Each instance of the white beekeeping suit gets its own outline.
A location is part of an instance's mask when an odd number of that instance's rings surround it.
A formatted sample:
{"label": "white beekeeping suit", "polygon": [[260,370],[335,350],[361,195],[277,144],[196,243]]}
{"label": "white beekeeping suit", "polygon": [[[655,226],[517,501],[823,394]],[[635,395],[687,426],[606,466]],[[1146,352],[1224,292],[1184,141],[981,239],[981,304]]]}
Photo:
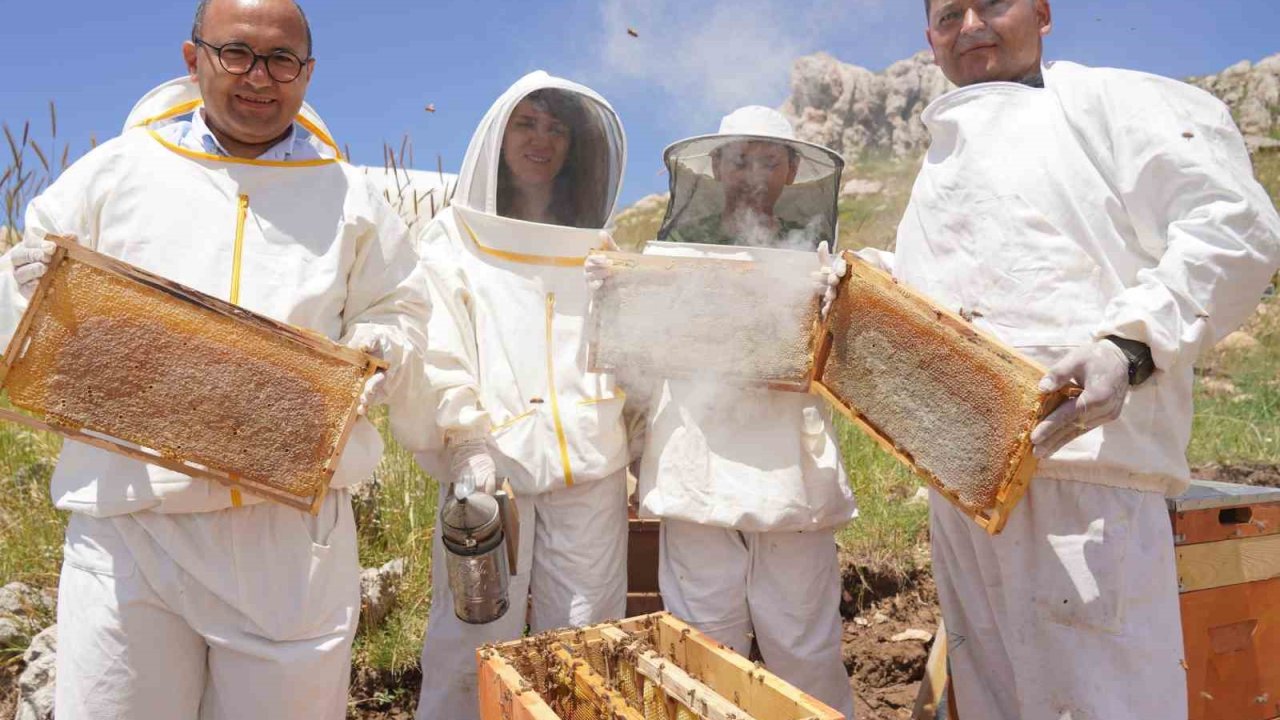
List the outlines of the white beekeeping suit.
{"label": "white beekeeping suit", "polygon": [[[267,713],[287,718],[340,718],[345,705],[350,650],[359,610],[357,543],[347,486],[370,477],[384,448],[376,430],[363,418],[354,429],[319,517],[68,440],[52,477],[51,495],[57,507],[70,511],[58,603],[59,665],[56,705],[60,717],[205,718],[246,718]],[[242,159],[203,151],[196,116],[203,107],[197,85],[184,77],[156,88],[135,106],[123,133],[78,160],[26,210],[27,239],[71,235],[88,247],[240,306],[347,344],[378,340],[389,359],[392,413],[400,436],[410,442],[424,431],[411,417],[425,389],[420,360],[428,307],[413,248],[401,221],[357,170],[342,162],[322,122],[305,106],[277,159]],[[9,272],[0,272],[5,339],[25,306]]]}
{"label": "white beekeeping suit", "polygon": [[961,716],[1010,720],[1036,717],[1177,718],[1187,713],[1173,545],[1164,497],[1184,491],[1190,478],[1185,453],[1191,431],[1193,364],[1199,354],[1244,322],[1280,261],[1280,218],[1254,178],[1244,145],[1226,107],[1206,93],[1179,82],[1144,74],[1057,62],[1043,68],[1044,89],[1013,83],[982,83],[954,91],[933,102],[922,115],[933,140],[898,233],[896,257],[881,259],[899,279],[954,310],[964,310],[978,327],[1049,367],[1076,348],[1113,336],[1148,344],[1158,372],[1128,393],[1119,419],[1083,434],[1040,463],[1037,477],[1001,535],[990,538],[936,494],[932,506],[933,563],[947,625]]}
{"label": "white beekeeping suit", "polygon": [[[841,656],[840,578],[834,532],[856,516],[856,506],[846,478],[828,406],[808,394],[749,388],[702,378],[662,380],[650,398],[639,476],[641,516],[662,518],[659,586],[667,609],[746,657],[754,634],[767,668],[851,718],[854,699]],[[828,149],[795,140],[790,123],[774,110],[749,106],[725,118],[718,135],[698,137],[671,146],[665,154],[674,197],[659,237],[682,242],[698,241],[740,246],[736,252],[754,258],[752,245],[780,246],[820,267],[811,250],[821,241],[834,237],[836,203],[842,159]],[[742,143],[782,146],[795,164],[791,179],[771,209],[776,222],[758,219],[743,238],[725,230],[721,216],[727,192],[719,181],[726,171],[713,172],[713,155],[723,164]],[[688,255],[700,246],[650,244],[644,253]],[[724,257],[726,250],[702,246],[703,255]],[[748,166],[751,157],[735,159]]]}
{"label": "white beekeeping suit", "polygon": [[[417,717],[423,720],[468,720],[477,716],[475,649],[484,643],[518,639],[528,622],[534,632],[619,618],[625,612],[627,527],[625,473],[627,442],[621,416],[624,397],[610,376],[587,372],[583,331],[589,296],[582,269],[586,253],[602,246],[601,229],[613,211],[625,162],[625,139],[617,115],[601,96],[580,85],[537,71],[519,80],[496,101],[479,125],[466,154],[451,205],[426,228],[420,244],[424,265],[431,268],[433,308],[427,370],[436,391],[437,427],[418,461],[441,482],[442,502],[453,478],[445,460],[449,447],[482,441],[496,462],[499,475],[512,481],[522,519],[518,568],[510,583],[510,608],[502,618],[485,625],[466,625],[454,615],[452,595],[440,569],[446,567],[438,526],[434,536],[433,565],[437,572],[422,662],[424,678]],[[499,214],[503,137],[514,109],[523,99],[538,91],[553,91],[580,110],[572,129],[574,146],[585,149],[579,170],[596,179],[591,188],[573,187],[572,192],[596,192],[598,202],[577,217],[579,227],[514,220]],[[523,612],[531,594],[531,615]]]}

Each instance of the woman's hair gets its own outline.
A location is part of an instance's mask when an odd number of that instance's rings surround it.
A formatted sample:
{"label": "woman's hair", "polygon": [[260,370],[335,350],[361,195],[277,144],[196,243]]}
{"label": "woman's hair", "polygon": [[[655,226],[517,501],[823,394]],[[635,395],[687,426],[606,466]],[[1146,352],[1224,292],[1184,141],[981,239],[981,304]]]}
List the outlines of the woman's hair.
{"label": "woman's hair", "polygon": [[[604,226],[610,198],[604,197],[612,185],[609,177],[610,153],[604,131],[584,106],[584,99],[576,94],[553,89],[541,89],[524,97],[540,111],[548,113],[569,128],[569,145],[564,165],[555,180],[550,211],[558,223],[565,226],[583,228],[600,228]],[[497,209],[499,215],[509,217],[514,193],[510,172],[503,157],[499,164],[497,191]]]}

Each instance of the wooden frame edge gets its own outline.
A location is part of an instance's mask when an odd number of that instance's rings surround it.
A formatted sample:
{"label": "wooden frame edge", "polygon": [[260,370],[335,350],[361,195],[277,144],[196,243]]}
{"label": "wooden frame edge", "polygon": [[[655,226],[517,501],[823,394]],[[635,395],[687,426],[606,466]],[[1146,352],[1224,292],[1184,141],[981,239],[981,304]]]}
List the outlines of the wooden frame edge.
{"label": "wooden frame edge", "polygon": [[[771,692],[795,704],[797,708],[805,712],[804,720],[846,720],[842,714],[792,685],[768,670],[727,649],[708,635],[686,623],[668,612],[652,614],[659,626],[664,625],[684,643],[694,643],[709,655],[737,668],[745,679],[756,682],[769,688]],[[697,674],[686,669],[692,676]],[[739,698],[739,708],[743,699]]]}
{"label": "wooden frame edge", "polygon": [[232,477],[216,470],[174,459],[112,439],[87,434],[74,428],[46,421],[10,410],[0,408],[0,421],[6,421],[25,426],[35,430],[57,434],[67,439],[148,464],[159,466],[187,476],[215,481],[226,486],[242,487],[255,495],[266,497],[296,509],[309,510],[311,506],[309,499],[290,495],[279,490],[245,479]]}
{"label": "wooden frame edge", "polygon": [[4,388],[4,384],[12,367],[18,360],[28,339],[28,335],[35,318],[51,289],[56,271],[68,257],[65,243],[72,241],[56,236],[48,236],[58,245],[45,273],[41,278],[10,340],[0,363],[0,389]]}
{"label": "wooden frame edge", "polygon": [[[360,388],[377,372],[386,370],[389,363],[359,350],[343,346],[317,333],[276,321],[174,282],[83,246],[68,237],[50,235],[46,238],[57,246],[52,259],[16,329],[0,362],[0,390],[4,389],[10,371],[21,355],[37,315],[50,292],[56,271],[69,259],[135,282],[174,298],[265,331],[310,351],[364,368]],[[332,452],[323,464],[324,474],[314,494],[303,496],[294,495],[256,481],[186,461],[172,459],[156,453],[136,448],[122,441],[85,434],[79,429],[10,411],[0,411],[0,419],[48,432],[148,464],[155,465],[189,476],[216,481],[228,487],[239,487],[254,495],[315,515],[319,513],[353,428],[360,418],[357,395],[342,426]]]}

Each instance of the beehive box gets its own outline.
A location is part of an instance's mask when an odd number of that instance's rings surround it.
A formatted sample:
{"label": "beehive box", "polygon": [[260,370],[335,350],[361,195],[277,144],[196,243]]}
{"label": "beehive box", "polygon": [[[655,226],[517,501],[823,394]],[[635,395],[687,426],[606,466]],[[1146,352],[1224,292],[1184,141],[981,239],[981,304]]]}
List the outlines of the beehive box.
{"label": "beehive box", "polygon": [[300,509],[317,513],[357,415],[358,399],[366,380],[383,365],[369,356],[184,287],[68,241],[57,240],[57,251],[4,355],[0,383],[13,405],[35,415],[3,411],[3,419],[56,432],[70,439],[193,476],[215,480]]}
{"label": "beehive box", "polygon": [[480,715],[482,720],[837,720],[843,716],[666,613],[656,613],[617,623],[547,634],[478,650]]}
{"label": "beehive box", "polygon": [[[819,317],[819,300],[813,288],[812,272],[818,270],[814,254],[763,249],[723,248],[685,244],[680,250],[695,248],[709,254],[735,252],[753,259],[725,259],[721,257],[687,257],[609,252],[594,253],[605,259],[611,269],[607,281],[593,296],[589,322],[589,367],[594,372],[638,372],[661,378],[700,376],[787,391],[807,392],[812,372]],[[654,247],[679,244],[649,243]]]}
{"label": "beehive box", "polygon": [[1280,717],[1280,490],[1197,480],[1188,492],[1169,501],[1179,579],[1190,720],[1274,720]]}
{"label": "beehive box", "polygon": [[960,316],[945,310],[850,253],[844,255],[850,266],[823,328],[823,341],[818,357],[813,389],[991,534],[999,533],[1011,510],[1024,494],[1036,467],[1029,435],[1037,423],[1068,396],[1069,392],[1042,394],[1037,387],[1047,370],[977,330]]}

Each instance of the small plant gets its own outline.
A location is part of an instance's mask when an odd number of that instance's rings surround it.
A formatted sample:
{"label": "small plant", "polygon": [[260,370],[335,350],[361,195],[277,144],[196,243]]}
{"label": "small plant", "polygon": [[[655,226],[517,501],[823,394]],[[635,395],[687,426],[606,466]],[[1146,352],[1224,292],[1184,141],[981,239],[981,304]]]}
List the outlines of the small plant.
{"label": "small plant", "polygon": [[73,160],[69,143],[59,143],[56,104],[49,101],[49,136],[47,148],[32,136],[30,121],[24,122],[20,133],[10,128],[7,123],[0,125],[8,150],[7,163],[0,172],[0,196],[3,200],[3,223],[0,227],[0,252],[20,241],[23,225],[23,214],[29,202],[55,181]]}

